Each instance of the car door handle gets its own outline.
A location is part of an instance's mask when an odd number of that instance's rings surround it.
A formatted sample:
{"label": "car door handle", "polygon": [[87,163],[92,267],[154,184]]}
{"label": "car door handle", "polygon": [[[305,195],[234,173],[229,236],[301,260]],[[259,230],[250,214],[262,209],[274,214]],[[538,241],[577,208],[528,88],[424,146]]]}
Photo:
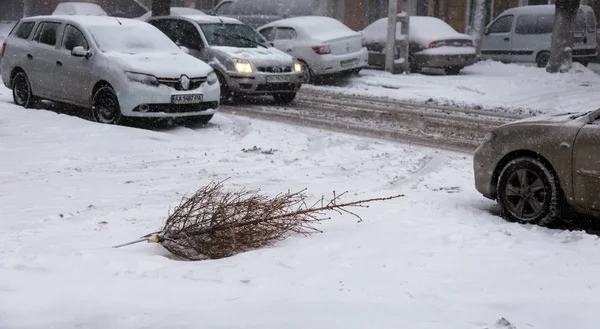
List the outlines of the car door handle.
{"label": "car door handle", "polygon": [[64,64],[60,61],[56,61],[56,65],[60,67]]}
{"label": "car door handle", "polygon": [[509,37],[505,37],[504,40],[505,41],[510,41],[510,38]]}
{"label": "car door handle", "polygon": [[33,59],[33,56],[31,54],[27,54],[27,58],[31,60]]}
{"label": "car door handle", "polygon": [[286,52],[292,52],[292,49],[286,49]]}

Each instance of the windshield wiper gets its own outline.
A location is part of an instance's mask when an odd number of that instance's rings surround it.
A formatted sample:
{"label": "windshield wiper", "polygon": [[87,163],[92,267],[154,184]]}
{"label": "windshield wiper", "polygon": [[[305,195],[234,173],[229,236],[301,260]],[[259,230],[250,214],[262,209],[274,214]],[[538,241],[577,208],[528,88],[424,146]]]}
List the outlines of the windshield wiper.
{"label": "windshield wiper", "polygon": [[249,42],[256,45],[261,46],[265,48],[269,48],[268,47],[261,43],[251,39],[238,34],[234,34],[234,36],[238,38]]}
{"label": "windshield wiper", "polygon": [[265,48],[269,48],[268,47],[258,42],[240,35],[236,34],[231,35],[218,32],[213,32],[213,35],[217,36],[221,36],[226,38],[230,40],[244,40],[256,45],[259,45]]}

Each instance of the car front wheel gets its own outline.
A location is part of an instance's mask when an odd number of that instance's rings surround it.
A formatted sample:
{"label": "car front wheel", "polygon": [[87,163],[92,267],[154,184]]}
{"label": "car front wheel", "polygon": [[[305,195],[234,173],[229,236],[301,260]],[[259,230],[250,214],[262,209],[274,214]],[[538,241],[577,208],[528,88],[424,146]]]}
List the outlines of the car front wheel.
{"label": "car front wheel", "polygon": [[502,170],[499,177],[497,185],[497,200],[502,210],[503,216],[510,221],[542,225],[546,226],[556,221],[560,215],[560,206],[561,190],[557,178],[543,163],[536,159],[531,157],[522,157],[510,161]]}
{"label": "car front wheel", "polygon": [[12,88],[13,100],[15,104],[28,108],[34,107],[37,99],[32,93],[31,86],[30,82],[27,76],[24,72],[19,72],[14,76],[12,83]]}
{"label": "car front wheel", "polygon": [[459,75],[462,69],[462,67],[446,67],[445,69],[445,73],[448,75]]}
{"label": "car front wheel", "polygon": [[278,104],[288,104],[292,102],[295,98],[296,97],[296,93],[294,92],[292,93],[278,93],[273,95],[275,100]]}
{"label": "car front wheel", "polygon": [[119,124],[122,122],[123,118],[118,101],[117,97],[114,91],[111,87],[106,86],[98,89],[94,95],[92,101],[92,110],[95,121],[107,124]]}

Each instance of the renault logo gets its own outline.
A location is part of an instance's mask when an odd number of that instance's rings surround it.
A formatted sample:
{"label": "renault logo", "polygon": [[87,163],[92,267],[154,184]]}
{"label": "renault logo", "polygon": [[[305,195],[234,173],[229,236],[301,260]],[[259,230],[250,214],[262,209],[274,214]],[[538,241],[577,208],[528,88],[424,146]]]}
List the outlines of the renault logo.
{"label": "renault logo", "polygon": [[186,75],[182,75],[180,78],[180,83],[183,90],[188,90],[190,86],[190,80]]}

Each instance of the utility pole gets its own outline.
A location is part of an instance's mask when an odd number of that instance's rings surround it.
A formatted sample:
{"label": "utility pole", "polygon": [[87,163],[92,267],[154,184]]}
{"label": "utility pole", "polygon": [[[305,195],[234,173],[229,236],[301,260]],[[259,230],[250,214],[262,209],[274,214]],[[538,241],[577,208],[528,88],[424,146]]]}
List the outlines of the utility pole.
{"label": "utility pole", "polygon": [[397,0],[389,0],[388,17],[387,34],[386,47],[385,70],[393,74],[395,73],[395,66],[394,64],[396,44],[396,35],[397,13]]}
{"label": "utility pole", "polygon": [[166,16],[170,15],[170,10],[171,0],[152,0],[152,16]]}

